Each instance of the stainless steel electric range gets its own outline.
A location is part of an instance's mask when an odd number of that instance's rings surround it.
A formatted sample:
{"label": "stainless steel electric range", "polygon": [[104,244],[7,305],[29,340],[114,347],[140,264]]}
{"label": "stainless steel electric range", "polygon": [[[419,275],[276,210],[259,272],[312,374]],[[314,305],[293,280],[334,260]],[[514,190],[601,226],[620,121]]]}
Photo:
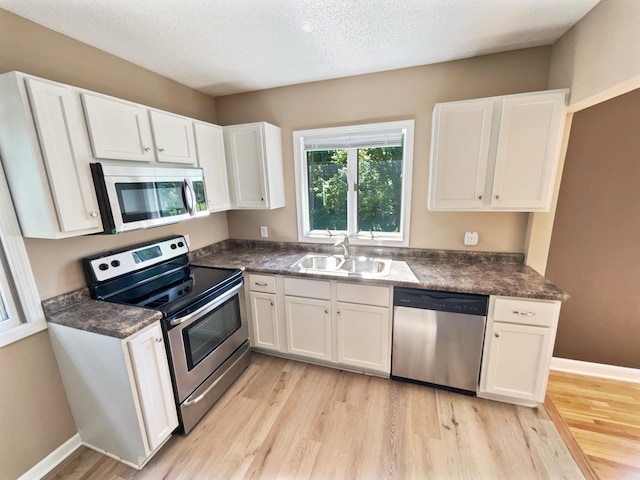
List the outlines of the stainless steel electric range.
{"label": "stainless steel electric range", "polygon": [[163,314],[162,324],[172,377],[181,430],[187,434],[236,379],[248,365],[250,356],[243,289],[243,278],[241,270],[189,265],[187,241],[181,235],[84,258],[82,263],[92,297],[99,300],[158,310]]}

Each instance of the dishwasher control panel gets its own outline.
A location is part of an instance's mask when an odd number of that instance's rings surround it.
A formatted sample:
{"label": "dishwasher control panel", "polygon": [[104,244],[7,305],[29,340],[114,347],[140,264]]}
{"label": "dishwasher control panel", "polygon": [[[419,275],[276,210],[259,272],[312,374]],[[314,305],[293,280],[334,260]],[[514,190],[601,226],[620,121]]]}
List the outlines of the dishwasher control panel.
{"label": "dishwasher control panel", "polygon": [[405,306],[411,308],[425,309],[438,311],[469,314],[474,315],[486,316],[488,309],[488,296],[484,295],[437,291],[406,288],[394,288],[394,306]]}

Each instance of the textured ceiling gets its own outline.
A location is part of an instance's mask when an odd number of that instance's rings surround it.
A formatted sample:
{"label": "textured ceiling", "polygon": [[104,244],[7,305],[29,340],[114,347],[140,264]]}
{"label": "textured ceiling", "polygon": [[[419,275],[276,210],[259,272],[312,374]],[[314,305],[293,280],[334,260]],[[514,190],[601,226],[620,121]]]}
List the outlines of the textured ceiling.
{"label": "textured ceiling", "polygon": [[553,43],[600,0],[105,0],[0,0],[0,7],[165,76],[214,96],[433,63],[490,53]]}

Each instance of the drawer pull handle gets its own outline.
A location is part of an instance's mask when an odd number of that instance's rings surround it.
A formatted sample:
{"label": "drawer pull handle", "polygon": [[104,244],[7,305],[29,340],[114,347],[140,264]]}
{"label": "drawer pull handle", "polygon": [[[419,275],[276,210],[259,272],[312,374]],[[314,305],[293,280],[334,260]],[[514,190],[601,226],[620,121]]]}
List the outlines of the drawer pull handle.
{"label": "drawer pull handle", "polygon": [[530,312],[532,311],[526,312],[515,310],[514,310],[513,313],[518,315],[527,316],[534,316],[537,314],[534,312]]}
{"label": "drawer pull handle", "polygon": [[264,282],[255,282],[254,281],[255,285],[260,286],[268,286],[268,284]]}

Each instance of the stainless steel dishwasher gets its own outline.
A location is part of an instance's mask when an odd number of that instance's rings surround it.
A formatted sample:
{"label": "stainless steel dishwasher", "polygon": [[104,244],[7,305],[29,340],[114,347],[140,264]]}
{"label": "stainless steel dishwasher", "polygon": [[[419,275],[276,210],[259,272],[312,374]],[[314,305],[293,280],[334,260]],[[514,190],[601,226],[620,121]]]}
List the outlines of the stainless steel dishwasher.
{"label": "stainless steel dishwasher", "polygon": [[393,340],[391,377],[396,379],[416,381],[470,395],[476,395],[479,378],[487,311],[488,297],[483,295],[466,294],[404,288],[394,288],[394,297]]}

